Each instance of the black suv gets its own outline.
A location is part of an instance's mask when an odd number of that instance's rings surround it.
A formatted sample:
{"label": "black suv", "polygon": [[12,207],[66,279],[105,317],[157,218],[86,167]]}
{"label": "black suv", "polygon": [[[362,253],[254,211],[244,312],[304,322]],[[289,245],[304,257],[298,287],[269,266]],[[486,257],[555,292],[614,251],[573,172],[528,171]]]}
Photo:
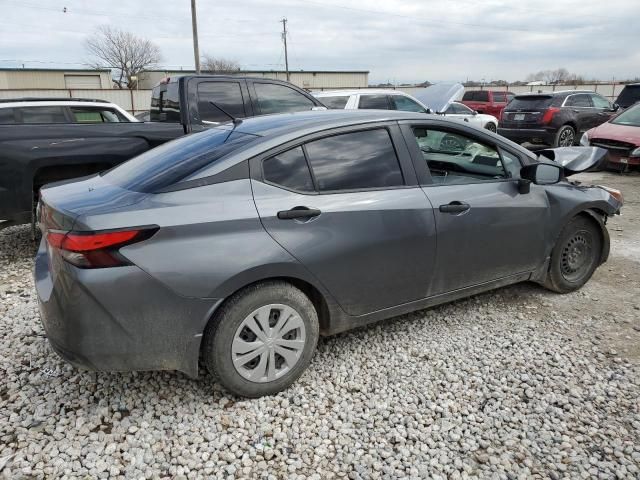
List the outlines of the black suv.
{"label": "black suv", "polygon": [[619,108],[617,104],[613,104],[601,95],[590,91],[570,90],[546,93],[517,95],[506,107],[499,124],[498,133],[503,136],[517,143],[528,143],[549,145],[555,147],[576,145],[582,133],[607,121]]}
{"label": "black suv", "polygon": [[617,98],[616,103],[620,105],[620,107],[625,109],[640,101],[640,83],[633,84],[627,84],[623,89]]}

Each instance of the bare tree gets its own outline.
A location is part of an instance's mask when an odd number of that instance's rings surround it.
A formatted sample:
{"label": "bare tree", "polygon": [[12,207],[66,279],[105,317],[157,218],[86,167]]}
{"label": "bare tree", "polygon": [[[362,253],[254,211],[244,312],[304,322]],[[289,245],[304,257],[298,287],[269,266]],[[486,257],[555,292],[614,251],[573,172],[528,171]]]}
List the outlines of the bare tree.
{"label": "bare tree", "polygon": [[217,58],[209,54],[204,54],[201,63],[201,69],[203,72],[219,74],[237,73],[240,69],[240,65],[238,61],[231,59]]}
{"label": "bare tree", "polygon": [[536,73],[529,74],[526,78],[527,81],[543,81],[547,84],[558,84],[567,82],[571,80],[575,75],[570,73],[566,68],[559,68],[555,70],[543,70]]}
{"label": "bare tree", "polygon": [[161,59],[160,48],[149,40],[137,36],[129,32],[108,26],[100,26],[96,36],[85,41],[85,48],[97,60],[91,65],[96,68],[110,68],[115,72],[114,83],[120,88],[135,88],[138,80],[131,77],[138,77],[143,71],[156,66]]}

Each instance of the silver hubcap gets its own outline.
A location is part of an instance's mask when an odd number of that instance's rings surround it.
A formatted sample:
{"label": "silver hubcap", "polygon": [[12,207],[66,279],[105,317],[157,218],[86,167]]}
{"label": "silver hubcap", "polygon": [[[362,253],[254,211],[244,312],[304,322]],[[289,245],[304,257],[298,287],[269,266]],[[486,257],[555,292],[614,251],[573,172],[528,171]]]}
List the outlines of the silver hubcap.
{"label": "silver hubcap", "polygon": [[574,141],[574,137],[573,133],[570,129],[566,129],[561,132],[560,137],[560,146],[572,146]]}
{"label": "silver hubcap", "polygon": [[271,304],[259,308],[246,317],[236,331],[232,345],[232,358],[235,369],[242,377],[253,382],[261,383],[274,381],[286,374],[297,364],[304,350],[306,335],[304,324],[300,315],[291,307],[280,304]]}

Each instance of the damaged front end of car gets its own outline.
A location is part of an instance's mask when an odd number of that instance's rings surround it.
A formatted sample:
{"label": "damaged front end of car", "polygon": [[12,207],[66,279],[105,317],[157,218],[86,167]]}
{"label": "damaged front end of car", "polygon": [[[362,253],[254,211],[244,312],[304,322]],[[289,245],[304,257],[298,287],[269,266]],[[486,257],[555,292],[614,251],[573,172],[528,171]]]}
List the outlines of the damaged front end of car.
{"label": "damaged front end of car", "polygon": [[[574,146],[576,147],[563,147],[540,150],[538,153],[542,160],[550,160],[561,165],[564,171],[564,176],[567,177],[580,173],[589,172],[595,172],[603,170],[607,163],[608,157],[608,152],[605,148],[595,147]],[[601,185],[591,185],[587,188],[598,188],[607,192],[616,206],[613,213],[620,214],[620,210],[624,203],[624,198],[621,191],[613,188]],[[581,185],[581,182],[575,180],[570,181],[575,185]]]}

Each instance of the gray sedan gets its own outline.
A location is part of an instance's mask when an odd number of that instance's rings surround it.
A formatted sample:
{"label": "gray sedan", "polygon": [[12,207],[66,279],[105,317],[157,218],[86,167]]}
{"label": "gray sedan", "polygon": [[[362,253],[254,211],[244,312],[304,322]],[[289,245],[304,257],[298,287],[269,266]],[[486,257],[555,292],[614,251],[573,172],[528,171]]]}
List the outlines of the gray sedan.
{"label": "gray sedan", "polygon": [[619,212],[623,202],[620,191],[570,182],[571,161],[564,166],[557,159],[575,155],[583,169],[592,167],[595,149],[576,149],[548,161],[490,132],[435,116],[389,111],[333,111],[266,116],[233,122],[179,139],[143,154],[103,174],[42,188],[39,215],[43,237],[36,259],[35,278],[44,326],[52,347],[67,361],[84,368],[113,371],[175,369],[195,377],[202,362],[231,393],[251,397],[276,393],[293,383],[310,363],[319,337],[517,282],[534,281],[560,293],[579,289],[608,257],[609,244],[605,218]]}

